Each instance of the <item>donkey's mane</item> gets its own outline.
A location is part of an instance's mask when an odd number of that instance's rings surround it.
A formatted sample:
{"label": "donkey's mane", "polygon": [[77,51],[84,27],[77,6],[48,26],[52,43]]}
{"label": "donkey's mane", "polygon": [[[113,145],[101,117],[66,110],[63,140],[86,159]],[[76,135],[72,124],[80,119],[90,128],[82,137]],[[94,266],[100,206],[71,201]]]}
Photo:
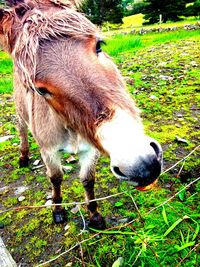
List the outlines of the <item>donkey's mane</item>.
{"label": "donkey's mane", "polygon": [[[41,42],[45,41],[49,41],[62,39],[66,38],[83,39],[97,36],[98,34],[97,28],[82,14],[76,11],[72,6],[72,2],[66,1],[65,2],[52,0],[47,3],[56,3],[56,9],[53,9],[53,12],[44,9],[37,6],[31,10],[27,6],[27,12],[21,20],[20,29],[16,29],[17,33],[16,35],[16,39],[12,53],[15,63],[15,65],[18,69],[22,83],[28,88],[34,89],[34,83],[36,75],[36,69],[37,53]],[[45,0],[37,0],[36,4],[37,3],[42,4],[43,8],[44,6]],[[24,4],[22,6],[26,8]]]}

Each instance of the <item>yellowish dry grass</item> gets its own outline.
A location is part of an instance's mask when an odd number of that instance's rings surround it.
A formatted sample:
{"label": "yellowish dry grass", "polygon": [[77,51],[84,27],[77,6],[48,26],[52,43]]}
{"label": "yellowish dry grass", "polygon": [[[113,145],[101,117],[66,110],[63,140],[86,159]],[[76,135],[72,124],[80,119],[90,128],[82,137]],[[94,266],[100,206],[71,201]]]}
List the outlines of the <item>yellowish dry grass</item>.
{"label": "yellowish dry grass", "polygon": [[123,23],[122,28],[137,27],[141,27],[143,22],[144,22],[144,18],[143,20],[144,15],[142,14],[135,14],[137,15],[128,16],[123,18]]}

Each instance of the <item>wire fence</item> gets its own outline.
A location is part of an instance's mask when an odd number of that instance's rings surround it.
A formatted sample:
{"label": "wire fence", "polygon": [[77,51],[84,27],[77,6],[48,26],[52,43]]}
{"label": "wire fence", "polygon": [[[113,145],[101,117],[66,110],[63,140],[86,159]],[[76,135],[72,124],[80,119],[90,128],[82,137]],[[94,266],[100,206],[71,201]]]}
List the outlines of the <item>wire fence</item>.
{"label": "wire fence", "polygon": [[[81,241],[82,242],[77,243],[69,249],[61,253],[54,258],[48,261],[42,263],[36,266],[37,267],[44,266],[56,260],[69,252],[82,244],[94,238],[100,234],[102,234],[106,233],[110,231],[114,234],[121,233],[119,234],[123,234],[123,232],[113,232],[113,230],[120,228],[121,229],[128,226],[131,226],[132,223],[138,220],[138,218],[137,218],[135,219],[134,219],[129,222],[119,226],[112,227],[102,231],[99,231],[95,234],[91,236],[91,237]],[[139,213],[140,216],[138,217],[143,217],[151,213],[169,202],[179,194],[186,189],[200,180],[200,177],[197,178],[188,184],[171,197],[166,200],[159,205],[153,208],[144,214],[142,216],[137,207],[136,209]],[[192,252],[192,251],[197,249],[200,245],[200,243],[199,243],[195,245],[185,257]],[[107,199],[114,196],[119,195],[117,194],[114,195],[105,197],[106,198],[97,199],[98,201]],[[181,262],[185,260],[183,258],[176,267],[180,266]],[[83,217],[82,218],[85,226],[85,221]],[[133,202],[135,206],[136,204],[133,198]],[[182,217],[180,214],[179,216],[182,218]],[[141,241],[145,242],[144,240]],[[148,244],[145,245],[149,246]]]}
{"label": "wire fence", "polygon": [[[98,231],[94,234],[88,238],[78,242],[67,250],[59,254],[53,258],[40,264],[36,265],[36,267],[44,266],[49,264],[55,261],[68,253],[78,247],[82,250],[82,246],[81,245],[91,240],[100,235],[105,234],[123,234],[125,233],[121,230],[126,227],[132,227],[133,222],[140,220],[151,213],[167,204],[171,209],[175,209],[170,205],[168,203],[183,191],[184,191],[192,185],[196,183],[200,180],[200,176],[199,176],[170,197],[157,206],[142,214],[141,213],[132,195],[129,195],[133,203],[138,214],[138,217],[130,221],[119,226],[115,226],[102,231]],[[84,201],[82,202],[78,202],[62,203],[61,206],[78,206],[78,210],[83,223],[83,228],[80,232],[81,235],[86,229],[86,223],[83,215],[80,208],[81,205],[88,204],[88,202]],[[21,206],[8,209],[1,211],[0,214],[10,211],[17,211],[23,209],[36,209],[47,208],[48,205],[41,205],[39,206],[31,205],[29,206]],[[200,148],[200,144],[187,155],[172,166],[161,173],[163,174],[173,169],[182,162],[184,165],[185,160],[193,154],[196,150]],[[122,195],[129,193],[129,191],[125,191],[103,197],[94,199],[89,201],[90,202],[98,201],[103,201]],[[175,267],[179,267],[190,254],[198,249],[200,245],[199,241],[198,243],[193,246],[186,255],[187,256],[183,257]],[[157,260],[158,266],[161,266],[157,254],[153,248],[144,240],[139,237],[146,245],[146,246],[150,248],[155,256],[156,260]],[[141,250],[136,257],[134,261],[133,266],[139,257],[141,252]],[[185,218],[175,210],[180,219],[182,220]],[[61,204],[49,204],[48,206],[55,206]],[[178,177],[182,169],[182,165],[177,175]],[[188,226],[194,231],[195,231],[189,224]],[[134,230],[134,234],[137,235],[137,234]],[[199,238],[198,232],[197,235]]]}

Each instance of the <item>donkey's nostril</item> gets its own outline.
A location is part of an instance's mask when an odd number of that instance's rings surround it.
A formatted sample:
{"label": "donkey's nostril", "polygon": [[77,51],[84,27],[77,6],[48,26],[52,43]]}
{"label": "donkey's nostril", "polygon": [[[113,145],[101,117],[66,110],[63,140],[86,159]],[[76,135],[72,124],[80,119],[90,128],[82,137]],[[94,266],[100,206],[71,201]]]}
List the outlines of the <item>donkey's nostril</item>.
{"label": "donkey's nostril", "polygon": [[160,159],[161,161],[162,155],[162,150],[159,144],[157,143],[152,141],[150,144],[150,145],[154,150],[159,161]]}
{"label": "donkey's nostril", "polygon": [[127,177],[120,171],[119,167],[115,167],[117,166],[113,167],[113,171],[118,175],[122,177]]}

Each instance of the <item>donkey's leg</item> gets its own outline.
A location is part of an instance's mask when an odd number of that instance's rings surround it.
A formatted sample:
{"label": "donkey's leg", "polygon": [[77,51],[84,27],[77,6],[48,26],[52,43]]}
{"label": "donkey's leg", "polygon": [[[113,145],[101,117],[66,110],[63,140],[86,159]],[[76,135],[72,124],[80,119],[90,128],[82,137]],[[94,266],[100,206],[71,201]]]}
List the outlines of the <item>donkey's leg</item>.
{"label": "donkey's leg", "polygon": [[[61,189],[61,185],[63,177],[63,172],[61,163],[59,155],[57,151],[49,151],[45,149],[41,149],[41,153],[42,157],[47,169],[47,176],[49,177],[52,184],[52,195],[53,203],[56,204],[60,204],[62,201]],[[53,218],[55,223],[64,223],[66,220],[66,212],[64,208],[60,205],[56,205],[53,210]]]}
{"label": "donkey's leg", "polygon": [[79,159],[80,159],[81,168],[80,173],[80,178],[83,185],[85,189],[86,199],[87,203],[88,201],[88,206],[87,207],[89,211],[90,215],[90,220],[89,227],[91,227],[97,229],[105,229],[106,227],[105,222],[102,216],[97,210],[97,202],[95,201],[89,202],[91,200],[95,199],[94,189],[95,177],[95,170],[97,159],[98,161],[99,153],[94,149],[92,148],[87,151],[80,153]]}
{"label": "donkey's leg", "polygon": [[17,125],[18,133],[19,131],[20,145],[20,151],[19,164],[20,168],[23,167],[27,167],[29,162],[29,152],[28,135],[28,130],[27,126],[25,122],[22,118],[18,117]]}

